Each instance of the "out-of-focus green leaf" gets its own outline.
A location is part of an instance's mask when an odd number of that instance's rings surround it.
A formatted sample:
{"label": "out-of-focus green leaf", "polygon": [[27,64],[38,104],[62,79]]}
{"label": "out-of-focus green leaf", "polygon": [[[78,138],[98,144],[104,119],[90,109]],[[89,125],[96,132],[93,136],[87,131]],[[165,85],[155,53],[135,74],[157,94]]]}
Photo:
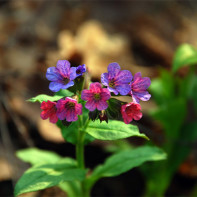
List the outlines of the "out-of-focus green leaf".
{"label": "out-of-focus green leaf", "polygon": [[51,164],[46,164],[38,166],[33,167],[27,170],[19,180],[16,185],[15,187],[15,191],[14,192],[15,196],[25,193],[29,192],[36,191],[51,187],[59,184],[64,181],[73,181],[77,180],[81,181],[85,179],[85,177],[86,171],[81,169],[76,168],[76,164],[71,162],[71,160],[70,159],[69,163],[67,159],[62,159],[55,163]]}
{"label": "out-of-focus green leaf", "polygon": [[144,134],[140,133],[138,127],[130,124],[126,124],[120,121],[110,120],[109,123],[104,122],[100,123],[99,119],[95,121],[90,123],[87,128],[86,131],[86,132],[92,136],[97,139],[104,140],[116,140],[134,136],[143,138],[148,139],[148,137]]}
{"label": "out-of-focus green leaf", "polygon": [[176,100],[170,101],[166,104],[161,106],[161,107],[156,110],[152,111],[151,114],[155,119],[161,122],[165,129],[166,134],[167,136],[176,137],[178,134],[178,132],[181,127],[186,116],[186,100],[181,98],[177,98]]}
{"label": "out-of-focus green leaf", "polygon": [[178,48],[174,56],[173,63],[172,71],[175,72],[180,68],[184,66],[188,66],[192,65],[197,64],[197,49],[192,46],[188,44],[184,44],[179,47]]}
{"label": "out-of-focus green leaf", "polygon": [[170,101],[168,100],[173,100],[175,97],[175,80],[171,74],[171,73],[168,72],[164,70],[161,70],[161,74],[160,78],[153,80],[152,81],[150,87],[149,86],[150,92],[151,92],[154,99],[158,105],[163,105],[161,104],[167,103]]}
{"label": "out-of-focus green leaf", "polygon": [[38,165],[46,163],[54,163],[61,159],[62,159],[62,157],[55,153],[50,151],[41,150],[36,148],[27,148],[29,149],[20,150],[16,152],[17,157],[26,162],[28,162],[32,164],[33,165]]}

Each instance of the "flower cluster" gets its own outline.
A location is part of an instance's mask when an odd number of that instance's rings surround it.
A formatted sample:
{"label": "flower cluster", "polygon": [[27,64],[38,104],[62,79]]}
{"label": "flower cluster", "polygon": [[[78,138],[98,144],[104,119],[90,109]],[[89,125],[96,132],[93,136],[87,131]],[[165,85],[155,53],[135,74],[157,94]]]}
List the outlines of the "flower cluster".
{"label": "flower cluster", "polygon": [[[114,118],[117,118],[120,113],[125,123],[128,124],[133,120],[137,120],[141,119],[142,115],[141,111],[140,100],[145,101],[149,100],[151,96],[147,90],[151,83],[150,79],[147,77],[142,77],[140,72],[135,74],[134,78],[129,70],[121,70],[121,69],[118,63],[110,63],[107,68],[108,72],[101,75],[101,83],[97,82],[91,83],[89,89],[82,89],[75,91],[76,94],[72,98],[68,97],[60,99],[56,103],[48,100],[47,102],[43,101],[41,104],[41,108],[43,111],[41,113],[41,118],[45,119],[49,118],[50,122],[55,123],[59,120],[65,120],[68,122],[78,121],[78,115],[81,115],[84,101],[86,102],[85,107],[90,111],[89,116],[90,119],[94,120],[98,118],[102,121],[108,121],[108,116],[109,118],[111,113]],[[56,92],[60,91],[62,89],[67,89],[71,91],[73,86],[81,80],[85,80],[83,76],[86,71],[86,67],[84,64],[77,67],[71,67],[70,62],[66,60],[58,60],[56,67],[51,67],[47,69],[46,78],[50,81],[49,88],[51,91]],[[116,96],[118,95],[127,96],[131,96],[132,102],[128,103],[124,103],[116,99],[115,105],[114,106],[114,97],[112,100],[111,96]],[[77,78],[80,80],[75,80]]]}

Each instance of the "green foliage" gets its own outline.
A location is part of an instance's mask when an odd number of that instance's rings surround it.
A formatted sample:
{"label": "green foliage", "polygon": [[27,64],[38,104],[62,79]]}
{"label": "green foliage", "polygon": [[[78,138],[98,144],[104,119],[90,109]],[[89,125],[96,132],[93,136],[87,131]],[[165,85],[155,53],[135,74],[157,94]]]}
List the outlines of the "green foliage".
{"label": "green foliage", "polygon": [[31,163],[31,165],[35,165],[47,163],[54,163],[61,159],[62,159],[62,157],[55,153],[51,151],[40,150],[36,148],[27,148],[29,149],[20,150],[16,152],[17,157],[24,161],[25,162]]}
{"label": "green foliage", "polygon": [[122,117],[121,112],[121,105],[126,103],[124,102],[123,102],[114,98],[110,98],[108,101],[108,107],[106,111],[107,111],[107,114],[110,119],[120,119]]}
{"label": "green foliage", "polygon": [[43,101],[47,102],[48,100],[51,101],[57,101],[64,97],[72,96],[73,94],[73,93],[67,90],[61,90],[58,92],[53,96],[45,95],[46,94],[41,94],[35,97],[33,97],[27,100],[27,101],[35,103],[33,102],[37,102],[42,103]]}
{"label": "green foliage", "polygon": [[129,150],[122,151],[115,154],[108,158],[103,165],[99,165],[99,166],[95,168],[91,176],[90,176],[87,184],[92,185],[94,182],[103,177],[111,177],[119,175],[135,167],[139,166],[145,162],[148,161],[156,161],[166,159],[166,154],[160,149],[156,147],[144,146],[142,147],[141,147]]}
{"label": "green foliage", "polygon": [[86,132],[95,138],[101,140],[114,140],[121,139],[134,136],[143,138],[148,139],[148,138],[145,134],[139,133],[139,131],[138,127],[130,124],[126,125],[126,124],[120,121],[110,120],[109,123],[103,122],[101,124],[99,120],[98,120],[94,122],[91,122],[88,126],[86,130]]}
{"label": "green foliage", "polygon": [[175,72],[180,68],[184,66],[188,66],[193,65],[197,63],[197,52],[196,48],[195,48],[192,46],[188,44],[184,44],[180,46],[177,50],[174,56],[173,62],[173,66],[172,68],[173,72]]}
{"label": "green foliage", "polygon": [[59,184],[64,181],[70,181],[77,180],[81,181],[85,179],[85,177],[86,171],[82,169],[77,169],[76,167],[76,163],[75,161],[71,159],[66,158],[60,160],[55,163],[49,164],[37,165],[27,170],[19,180],[16,185],[15,187],[15,191],[14,192],[15,196],[25,193],[40,190],[54,186]]}
{"label": "green foliage", "polygon": [[[79,120],[76,121],[71,123],[68,127],[64,126],[62,122],[59,120],[58,119],[57,125],[61,130],[62,135],[65,140],[65,141],[69,142],[73,144],[77,144],[78,136],[78,130],[79,124]],[[84,144],[87,144],[93,141],[94,139],[93,137],[88,134],[86,134],[85,137]]]}
{"label": "green foliage", "polygon": [[152,96],[158,105],[161,105],[166,103],[170,100],[172,100],[176,97],[175,94],[175,80],[172,74],[164,70],[161,70],[161,74],[160,78],[156,79],[151,81],[151,86],[149,88],[152,94]]}
{"label": "green foliage", "polygon": [[27,100],[27,101],[35,103],[33,102],[37,102],[42,103],[43,101],[47,102],[48,100],[51,101],[55,101],[59,100],[65,96],[56,95],[54,96],[44,95],[46,94],[41,94],[35,97],[33,97]]}
{"label": "green foliage", "polygon": [[161,122],[165,130],[167,136],[170,137],[168,136],[176,137],[178,134],[178,132],[181,127],[186,116],[186,103],[185,99],[180,98],[176,98],[178,99],[170,101],[164,105],[160,106],[161,107],[155,110],[150,114],[157,120]]}

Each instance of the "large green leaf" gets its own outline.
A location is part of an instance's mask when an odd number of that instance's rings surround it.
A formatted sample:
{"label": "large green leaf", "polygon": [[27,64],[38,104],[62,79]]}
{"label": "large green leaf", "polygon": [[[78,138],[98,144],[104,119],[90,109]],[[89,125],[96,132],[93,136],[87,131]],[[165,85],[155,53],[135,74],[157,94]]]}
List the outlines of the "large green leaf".
{"label": "large green leaf", "polygon": [[32,164],[33,165],[38,165],[46,163],[54,163],[61,159],[62,159],[62,157],[55,153],[50,151],[41,150],[36,148],[27,148],[29,149],[20,150],[16,152],[17,157],[26,162],[28,162]]}
{"label": "large green leaf", "polygon": [[88,181],[87,184],[91,185],[93,184],[99,179],[103,177],[111,177],[119,175],[135,167],[139,166],[145,162],[148,161],[156,161],[166,159],[166,154],[160,149],[156,147],[144,146],[142,147],[141,147],[129,150],[122,151],[118,153],[113,155],[106,160],[104,164],[97,167],[96,168],[93,172]]}
{"label": "large green leaf", "polygon": [[173,66],[172,68],[173,72],[175,72],[180,68],[184,66],[188,66],[192,65],[197,64],[197,52],[196,48],[195,48],[192,46],[188,44],[184,44],[180,46],[177,50],[174,56],[173,62]]}
{"label": "large green leaf", "polygon": [[91,122],[88,126],[86,130],[86,132],[92,136],[97,139],[104,140],[114,140],[121,139],[134,136],[141,137],[147,139],[149,138],[144,134],[140,133],[138,127],[130,124],[126,124],[120,121],[110,120],[108,123],[104,122],[100,123],[99,119],[94,122]]}
{"label": "large green leaf", "polygon": [[24,193],[41,190],[47,188],[57,185],[65,181],[73,181],[77,180],[81,181],[85,179],[85,177],[86,171],[81,169],[76,168],[76,163],[69,159],[62,159],[55,163],[51,164],[46,164],[38,166],[35,166],[26,171],[16,184],[14,193],[15,195],[16,196]]}

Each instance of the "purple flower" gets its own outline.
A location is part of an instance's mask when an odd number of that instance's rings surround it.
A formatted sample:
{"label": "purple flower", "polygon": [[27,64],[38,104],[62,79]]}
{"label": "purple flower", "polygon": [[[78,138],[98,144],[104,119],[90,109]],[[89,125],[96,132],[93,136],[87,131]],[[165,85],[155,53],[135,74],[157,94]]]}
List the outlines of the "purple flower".
{"label": "purple flower", "polygon": [[86,89],[82,91],[81,99],[87,101],[86,105],[85,106],[88,110],[93,111],[97,108],[99,111],[104,110],[108,108],[108,102],[107,104],[106,100],[110,99],[111,96],[109,90],[105,88],[102,88],[100,83],[96,82],[90,84],[90,89],[88,90]]}
{"label": "purple flower", "polygon": [[132,75],[130,71],[126,70],[122,70],[122,72],[118,63],[112,63],[108,65],[108,73],[103,73],[101,76],[101,81],[104,86],[107,86],[108,90],[116,95],[119,93],[122,95],[126,95],[130,92],[131,88],[129,84],[130,83],[132,79]]}
{"label": "purple flower", "polygon": [[78,119],[78,115],[81,115],[82,113],[82,104],[78,103],[77,104],[77,100],[67,97],[64,101],[64,99],[60,99],[57,103],[56,105],[57,111],[57,115],[60,120],[65,120],[65,118],[67,122],[77,121],[76,120]]}
{"label": "purple flower", "polygon": [[130,84],[131,88],[130,95],[131,95],[134,102],[139,103],[140,100],[145,101],[149,100],[151,96],[147,90],[147,89],[150,85],[151,83],[150,78],[146,77],[142,77],[140,72],[139,72],[135,74],[134,77],[133,81]]}
{"label": "purple flower", "polygon": [[47,69],[46,78],[50,81],[51,81],[49,85],[49,89],[54,92],[58,92],[61,89],[66,89],[74,85],[74,84],[73,80],[77,77],[76,72],[77,67],[70,67],[70,62],[66,60],[59,60],[56,67],[50,67]]}
{"label": "purple flower", "polygon": [[83,75],[83,73],[87,72],[86,71],[86,67],[84,63],[83,65],[79,65],[76,70],[76,74],[78,78],[79,77]]}

